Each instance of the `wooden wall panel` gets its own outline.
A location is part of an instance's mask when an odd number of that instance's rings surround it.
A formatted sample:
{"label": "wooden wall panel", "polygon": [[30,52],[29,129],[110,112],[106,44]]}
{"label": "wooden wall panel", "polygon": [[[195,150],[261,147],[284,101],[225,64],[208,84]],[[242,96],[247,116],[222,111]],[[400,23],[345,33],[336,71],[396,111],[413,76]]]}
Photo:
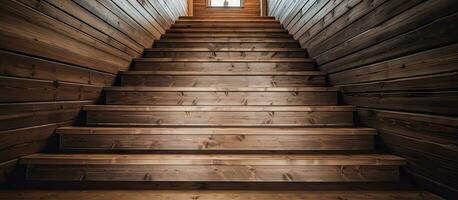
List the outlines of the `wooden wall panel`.
{"label": "wooden wall panel", "polygon": [[422,186],[448,197],[458,194],[458,174],[456,168],[458,164],[458,152],[456,135],[458,126],[458,43],[458,2],[454,0],[413,0],[405,1],[383,0],[312,0],[303,1],[269,0],[269,13],[279,19],[282,23],[320,65],[320,69],[328,73],[330,85],[340,86],[343,93],[343,99],[346,103],[358,106],[359,121],[361,125],[378,128],[380,135],[378,144],[386,150],[407,157],[409,164],[406,170],[412,180]]}
{"label": "wooden wall panel", "polygon": [[261,12],[260,7],[261,7],[260,2],[260,0],[244,0],[244,7],[242,8],[208,8],[207,5],[207,0],[193,0],[193,15],[196,16],[260,16]]}
{"label": "wooden wall panel", "polygon": [[0,3],[0,154],[1,182],[6,179],[6,175],[17,157],[41,151],[47,147],[56,127],[72,124],[78,122],[81,106],[98,102],[102,86],[111,86],[114,82],[118,71],[127,70],[132,59],[141,56],[144,48],[151,47],[154,40],[158,39],[174,22],[180,16],[187,14],[187,0],[90,0],[10,0]]}

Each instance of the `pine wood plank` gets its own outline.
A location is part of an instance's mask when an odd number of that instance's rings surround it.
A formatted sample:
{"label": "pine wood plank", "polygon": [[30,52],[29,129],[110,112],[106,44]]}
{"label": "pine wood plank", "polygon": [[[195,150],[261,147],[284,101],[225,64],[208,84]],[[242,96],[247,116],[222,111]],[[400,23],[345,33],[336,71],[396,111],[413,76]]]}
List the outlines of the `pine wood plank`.
{"label": "pine wood plank", "polygon": [[319,127],[330,126],[334,127],[339,126],[343,126],[347,127],[353,125],[353,119],[352,115],[354,110],[353,106],[134,106],[107,105],[103,106],[87,106],[83,108],[87,113],[86,120],[88,125],[115,126],[245,126],[258,126],[273,127],[277,126],[294,127],[308,127],[312,126]]}
{"label": "pine wood plank", "polygon": [[316,66],[315,62],[295,62],[291,63],[285,62],[264,62],[260,61],[246,62],[241,61],[237,62],[227,61],[217,61],[216,62],[217,58],[211,58],[216,61],[210,62],[156,62],[137,60],[133,63],[131,70],[136,71],[204,71],[208,72],[215,71],[222,72],[220,71],[235,72],[278,72],[299,71],[316,70]]}
{"label": "pine wood plank", "polygon": [[46,200],[63,199],[74,200],[85,199],[89,200],[98,199],[102,197],[115,200],[128,199],[134,200],[157,199],[193,199],[197,198],[200,200],[253,200],[257,199],[270,200],[320,200],[335,199],[358,200],[377,200],[381,199],[388,200],[410,200],[414,199],[421,200],[438,200],[443,199],[438,196],[425,191],[412,190],[408,191],[404,190],[387,190],[383,191],[365,190],[346,190],[306,191],[263,191],[255,190],[251,191],[241,190],[234,190],[230,191],[218,190],[207,191],[203,190],[4,190],[0,192],[0,198],[6,199],[31,200]]}
{"label": "pine wood plank", "polygon": [[293,87],[316,86],[325,86],[325,76],[316,71],[294,72],[219,72],[177,71],[127,71],[121,73],[121,86],[143,86],[166,87]]}
{"label": "pine wood plank", "polygon": [[326,150],[371,150],[373,147],[373,137],[376,133],[374,129],[330,128],[300,128],[286,129],[274,128],[270,129],[264,128],[158,128],[88,128],[68,127],[56,131],[60,136],[60,145],[61,151],[81,151],[86,152],[132,150],[144,151],[153,150],[240,150],[248,151],[253,150],[269,151],[270,150],[287,151]]}
{"label": "pine wood plank", "polygon": [[0,93],[4,94],[0,98],[0,103],[15,102],[22,102],[45,101],[65,101],[88,100],[94,100],[98,98],[101,91],[102,91],[102,87],[85,84],[79,84],[57,81],[53,81],[30,79],[9,77],[0,75]]}
{"label": "pine wood plank", "polygon": [[219,33],[204,32],[200,33],[168,33],[164,34],[161,38],[165,39],[172,38],[288,38],[292,39],[292,36],[287,33],[254,33],[256,32],[250,33]]}
{"label": "pine wood plank", "polygon": [[[181,155],[165,154],[147,155],[143,154],[131,155],[109,155],[97,154],[93,155],[77,154],[35,154],[21,158],[20,163],[27,165],[27,180],[103,181],[108,179],[122,181],[210,181],[225,182],[229,181],[248,182],[260,182],[264,181],[275,182],[336,182],[359,181],[365,182],[376,181],[398,181],[398,166],[405,165],[405,161],[401,158],[389,155],[276,155],[272,154],[266,155],[246,155],[242,154],[210,155],[189,154],[185,156]],[[82,171],[81,165],[86,166]]]}
{"label": "pine wood plank", "polygon": [[112,85],[116,75],[83,68],[78,66],[61,63],[12,52],[0,50],[0,74],[7,76],[11,76],[27,78],[32,78],[56,81],[62,81],[74,83],[89,84],[97,86]]}
{"label": "pine wood plank", "polygon": [[205,127],[193,128],[189,127],[181,128],[176,127],[170,128],[161,127],[147,128],[138,127],[134,128],[128,127],[86,127],[72,126],[70,127],[61,127],[56,130],[56,134],[79,135],[79,134],[86,135],[93,135],[91,134],[100,135],[134,135],[138,134],[145,135],[161,135],[165,134],[180,135],[207,134],[216,135],[233,134],[256,135],[258,134],[263,135],[329,135],[363,135],[372,136],[376,135],[376,130],[372,128],[298,128],[277,128],[273,127],[269,128],[225,128]]}
{"label": "pine wood plank", "polygon": [[83,105],[92,104],[95,102],[93,101],[59,101],[57,102],[41,102],[19,103],[12,103],[0,104],[0,110],[2,111],[0,114],[0,130],[12,129],[26,127],[59,122],[72,120],[76,119],[80,112]]}
{"label": "pine wood plank", "polygon": [[336,88],[317,87],[295,88],[200,88],[192,87],[188,88],[170,87],[113,87],[104,89],[105,93],[106,104],[119,104],[142,105],[238,105],[242,106],[251,105],[337,105],[337,92]]}

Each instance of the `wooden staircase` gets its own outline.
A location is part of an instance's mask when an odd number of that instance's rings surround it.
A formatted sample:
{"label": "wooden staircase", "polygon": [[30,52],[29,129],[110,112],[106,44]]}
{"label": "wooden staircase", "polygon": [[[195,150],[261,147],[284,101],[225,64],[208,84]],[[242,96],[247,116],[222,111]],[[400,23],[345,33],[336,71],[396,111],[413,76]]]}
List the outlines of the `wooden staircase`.
{"label": "wooden staircase", "polygon": [[354,127],[353,116],[356,107],[338,104],[338,88],[326,86],[326,75],[316,69],[315,63],[275,18],[270,17],[230,18],[183,17],[150,49],[146,49],[143,58],[135,59],[131,71],[120,72],[120,86],[105,88],[106,105],[89,105],[84,107],[87,126],[75,127],[64,127],[56,130],[60,137],[60,152],[52,154],[37,154],[23,157],[19,162],[26,167],[26,181],[133,182],[395,182],[399,180],[399,167],[405,165],[405,160],[397,156],[375,153],[374,148],[375,129]]}

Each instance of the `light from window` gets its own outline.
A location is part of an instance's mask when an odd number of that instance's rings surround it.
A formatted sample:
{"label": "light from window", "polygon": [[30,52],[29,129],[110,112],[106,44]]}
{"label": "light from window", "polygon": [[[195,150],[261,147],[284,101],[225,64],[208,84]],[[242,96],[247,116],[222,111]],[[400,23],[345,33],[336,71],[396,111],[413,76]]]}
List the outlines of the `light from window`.
{"label": "light from window", "polygon": [[242,7],[242,0],[208,0],[209,6],[210,7]]}

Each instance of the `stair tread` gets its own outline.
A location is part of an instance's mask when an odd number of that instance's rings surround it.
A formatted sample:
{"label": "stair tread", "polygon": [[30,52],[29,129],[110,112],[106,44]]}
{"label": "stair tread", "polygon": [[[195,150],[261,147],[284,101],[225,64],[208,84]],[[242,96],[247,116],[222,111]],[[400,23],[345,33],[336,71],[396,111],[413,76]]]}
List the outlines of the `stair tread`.
{"label": "stair tread", "polygon": [[323,91],[332,92],[336,92],[340,89],[336,87],[255,87],[257,88],[251,87],[193,87],[159,87],[137,86],[119,86],[117,87],[105,87],[104,90],[107,91],[188,91],[192,92],[205,91],[210,91],[214,92],[219,91],[224,91],[247,92],[302,92],[306,91],[315,92],[313,91],[319,92]]}
{"label": "stair tread", "polygon": [[315,60],[314,59],[306,58],[270,58],[242,57],[238,58],[236,57],[209,57],[205,58],[135,58],[134,61],[137,62],[315,62]]}
{"label": "stair tread", "polygon": [[278,128],[274,127],[270,128],[255,127],[237,128],[206,127],[195,128],[189,127],[153,127],[149,128],[143,127],[84,127],[71,126],[67,127],[62,127],[57,129],[56,134],[69,134],[114,135],[138,135],[142,134],[163,135],[171,134],[178,135],[185,135],[206,134],[217,135],[232,134],[255,135],[376,135],[377,133],[375,129],[371,128],[318,128],[298,128],[294,127],[290,128]]}
{"label": "stair tread", "polygon": [[[211,189],[213,190],[183,189],[177,190],[177,184],[172,184],[171,189],[163,190],[135,190],[135,191],[123,189],[113,190],[19,190],[6,190],[0,191],[0,195],[7,199],[49,200],[62,199],[70,200],[93,199],[103,199],[98,197],[102,197],[105,199],[121,199],[123,198],[133,200],[156,199],[192,199],[207,200],[242,199],[283,200],[303,200],[307,199],[324,200],[334,199],[357,200],[368,199],[369,197],[373,199],[396,200],[443,200],[440,197],[427,191],[417,190],[419,189],[391,188],[387,190],[360,189],[357,191],[347,188],[341,190],[339,186],[334,189],[316,190],[305,189],[297,190],[292,190],[286,187],[282,189],[275,188],[273,192],[260,189],[245,190],[241,189],[237,190]],[[376,189],[380,189],[379,184]],[[315,185],[319,187],[319,183]]]}
{"label": "stair tread", "polygon": [[159,52],[166,51],[179,51],[179,52],[183,51],[204,52],[210,51],[225,52],[236,52],[240,51],[261,52],[269,52],[276,51],[280,52],[305,51],[305,49],[299,48],[146,48],[145,51]]}
{"label": "stair tread", "polygon": [[328,112],[352,112],[356,110],[355,106],[348,105],[328,106],[156,106],[134,105],[87,105],[83,107],[83,110],[90,111],[102,111],[106,110],[113,111],[137,111],[141,112],[156,111],[172,111],[179,112],[177,111],[200,112],[263,112]]}
{"label": "stair tread", "polygon": [[320,166],[327,165],[372,165],[379,166],[386,165],[390,166],[395,165],[406,165],[406,160],[398,156],[386,154],[293,154],[289,155],[281,154],[55,154],[39,153],[25,156],[20,159],[20,163],[32,165],[43,164],[47,165],[51,164],[68,165],[162,165],[256,165],[283,165],[287,166],[296,165],[316,165]]}

